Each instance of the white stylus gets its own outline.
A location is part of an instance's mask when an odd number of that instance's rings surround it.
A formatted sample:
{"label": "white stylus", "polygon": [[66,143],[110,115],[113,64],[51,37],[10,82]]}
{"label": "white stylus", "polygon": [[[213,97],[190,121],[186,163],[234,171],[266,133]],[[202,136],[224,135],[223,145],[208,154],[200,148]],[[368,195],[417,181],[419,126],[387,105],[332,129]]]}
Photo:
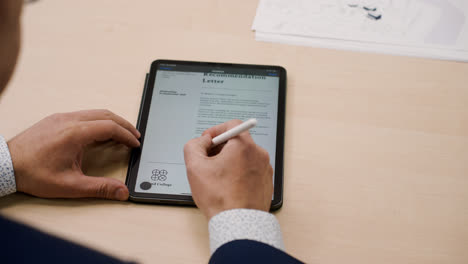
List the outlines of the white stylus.
{"label": "white stylus", "polygon": [[212,139],[212,147],[216,146],[223,143],[236,136],[243,132],[252,128],[256,126],[258,120],[254,119],[249,119],[241,124],[219,135]]}

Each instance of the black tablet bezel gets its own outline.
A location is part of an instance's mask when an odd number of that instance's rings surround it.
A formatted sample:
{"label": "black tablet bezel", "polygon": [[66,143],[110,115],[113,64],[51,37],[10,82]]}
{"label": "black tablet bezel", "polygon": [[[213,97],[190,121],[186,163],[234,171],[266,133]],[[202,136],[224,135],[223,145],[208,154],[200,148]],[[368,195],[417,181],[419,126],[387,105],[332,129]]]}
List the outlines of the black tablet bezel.
{"label": "black tablet bezel", "polygon": [[168,60],[156,60],[151,65],[149,74],[147,74],[137,123],[137,128],[141,133],[141,147],[132,150],[129,162],[126,180],[126,184],[129,190],[129,200],[139,202],[167,204],[195,205],[191,196],[183,195],[158,194],[134,192],[138,173],[141,151],[144,144],[145,135],[149,112],[156,76],[156,72],[160,64],[169,64],[199,66],[243,68],[254,69],[269,69],[278,71],[280,79],[279,84],[278,109],[277,133],[275,169],[274,195],[271,206],[271,210],[277,210],[282,206],[283,200],[283,171],[284,149],[285,110],[286,106],[286,70],[280,66],[254,65],[244,64],[220,63]]}

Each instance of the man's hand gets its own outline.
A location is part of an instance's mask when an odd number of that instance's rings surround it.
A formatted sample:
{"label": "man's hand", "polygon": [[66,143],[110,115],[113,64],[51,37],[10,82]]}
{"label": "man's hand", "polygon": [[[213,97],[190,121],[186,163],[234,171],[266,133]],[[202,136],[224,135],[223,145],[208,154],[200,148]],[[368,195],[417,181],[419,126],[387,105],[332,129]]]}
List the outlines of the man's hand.
{"label": "man's hand", "polygon": [[12,159],[15,174],[17,190],[36,196],[50,198],[69,198],[92,197],[121,200],[128,200],[128,189],[122,182],[111,178],[85,176],[81,169],[84,147],[91,143],[106,141],[111,139],[131,147],[138,147],[140,134],[129,122],[107,110],[90,110],[60,114],[55,114],[42,120],[12,139],[8,143]]}
{"label": "man's hand", "polygon": [[230,209],[243,208],[269,211],[273,190],[273,170],[270,164],[268,153],[254,142],[248,131],[242,133],[238,136],[229,140],[224,146],[210,150],[212,138],[240,124],[241,120],[233,120],[211,128],[205,131],[201,137],[193,139],[185,145],[184,152],[187,173],[194,201],[208,219],[221,212]]}

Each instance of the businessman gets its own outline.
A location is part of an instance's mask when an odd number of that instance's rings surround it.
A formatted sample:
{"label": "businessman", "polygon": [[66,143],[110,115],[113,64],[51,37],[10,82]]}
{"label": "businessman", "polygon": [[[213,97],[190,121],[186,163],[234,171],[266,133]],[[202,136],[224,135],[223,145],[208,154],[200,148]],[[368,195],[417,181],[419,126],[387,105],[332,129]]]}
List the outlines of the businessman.
{"label": "businessman", "polygon": [[[210,262],[215,263],[267,263],[296,263],[300,262],[285,253],[279,224],[274,216],[268,213],[273,190],[272,175],[273,171],[269,163],[268,153],[253,142],[249,133],[245,132],[227,142],[217,154],[210,153],[211,139],[241,122],[234,120],[211,128],[204,132],[202,136],[187,143],[184,149],[184,155],[193,197],[197,205],[209,221],[210,246],[212,254]],[[55,114],[44,119],[8,141],[0,136],[0,197],[17,191],[44,198],[69,198],[92,197],[119,200],[124,201],[128,199],[128,190],[124,183],[114,179],[88,176],[80,169],[84,148],[91,143],[113,140],[131,148],[138,147],[140,134],[135,127],[121,117],[107,110],[88,110],[70,113]],[[78,245],[46,234],[0,216],[0,262],[5,263],[43,262],[54,263],[122,263],[122,261]],[[14,70],[20,45],[20,18],[23,0],[1,0],[0,6],[0,93],[6,86]]]}

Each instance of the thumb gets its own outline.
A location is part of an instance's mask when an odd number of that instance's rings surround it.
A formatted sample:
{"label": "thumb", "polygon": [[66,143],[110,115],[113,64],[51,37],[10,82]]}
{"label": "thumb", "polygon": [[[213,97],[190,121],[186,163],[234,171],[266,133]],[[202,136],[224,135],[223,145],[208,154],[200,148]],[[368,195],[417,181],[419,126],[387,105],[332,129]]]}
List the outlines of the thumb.
{"label": "thumb", "polygon": [[212,143],[212,139],[210,135],[206,134],[202,136],[197,138],[192,139],[184,145],[184,157],[186,162],[194,157],[203,156],[207,156]]}
{"label": "thumb", "polygon": [[129,193],[128,189],[126,185],[120,181],[116,179],[103,177],[97,177],[82,175],[84,176],[80,177],[76,185],[79,189],[79,195],[82,197],[91,197],[123,201],[128,199]]}

